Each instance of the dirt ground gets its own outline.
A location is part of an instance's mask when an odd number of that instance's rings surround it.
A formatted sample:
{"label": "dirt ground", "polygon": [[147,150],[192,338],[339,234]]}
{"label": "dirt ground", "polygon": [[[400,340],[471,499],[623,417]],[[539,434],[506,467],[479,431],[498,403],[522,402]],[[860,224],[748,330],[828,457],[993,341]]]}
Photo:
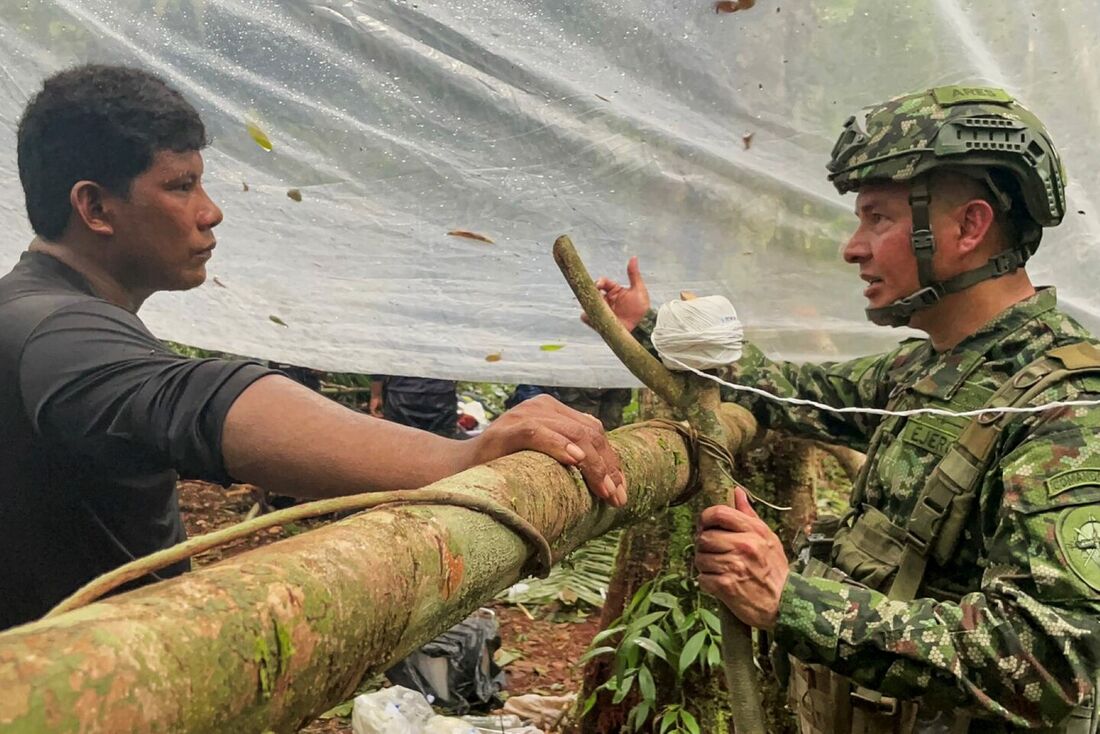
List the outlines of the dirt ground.
{"label": "dirt ground", "polygon": [[[499,603],[489,605],[497,613],[501,631],[502,645],[497,654],[498,661],[505,663],[508,696],[530,693],[557,695],[579,691],[583,670],[576,664],[598,629],[598,613],[546,607],[528,609]],[[244,485],[229,488],[198,482],[180,482],[181,510],[188,532],[192,536],[212,531],[242,521],[256,500],[255,491]],[[277,527],[198,556],[193,560],[196,566],[207,565],[240,552],[272,542],[323,523],[323,519],[297,524],[291,527]],[[329,719],[318,719],[300,730],[307,734],[352,734],[350,719],[337,716]]]}

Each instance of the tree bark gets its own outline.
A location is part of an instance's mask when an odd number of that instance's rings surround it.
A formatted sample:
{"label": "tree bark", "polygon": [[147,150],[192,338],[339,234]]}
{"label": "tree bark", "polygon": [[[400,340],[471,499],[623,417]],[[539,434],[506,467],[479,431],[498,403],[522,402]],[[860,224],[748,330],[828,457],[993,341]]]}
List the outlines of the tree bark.
{"label": "tree bark", "polygon": [[[673,514],[684,508],[672,508],[667,512],[627,528],[623,533],[609,585],[607,597],[601,610],[600,631],[609,628],[622,614],[630,600],[641,586],[667,569],[671,536],[673,532]],[[614,694],[604,691],[598,693],[597,703],[588,715],[576,721],[571,730],[575,734],[618,734],[626,722],[627,715],[639,697],[635,689],[624,701],[616,705],[611,703]],[[581,710],[586,699],[613,675],[613,659],[607,656],[597,656],[586,662],[581,691],[577,699],[577,711]],[[655,418],[674,419],[673,410],[647,387],[639,390],[639,416],[642,421]]]}
{"label": "tree bark", "polygon": [[[261,548],[189,574],[0,634],[0,727],[22,732],[127,732],[296,731],[305,721],[349,696],[365,674],[382,671],[524,576],[532,554],[525,542],[483,514],[456,507],[385,507]],[[515,510],[543,533],[558,558],[592,537],[650,516],[682,493],[690,476],[689,448],[676,431],[643,423],[611,434],[628,482],[629,505],[619,511],[595,502],[577,472],[531,452],[509,456],[434,484],[432,488],[491,498]],[[733,451],[750,438],[756,426],[748,412],[726,405],[722,413]]]}

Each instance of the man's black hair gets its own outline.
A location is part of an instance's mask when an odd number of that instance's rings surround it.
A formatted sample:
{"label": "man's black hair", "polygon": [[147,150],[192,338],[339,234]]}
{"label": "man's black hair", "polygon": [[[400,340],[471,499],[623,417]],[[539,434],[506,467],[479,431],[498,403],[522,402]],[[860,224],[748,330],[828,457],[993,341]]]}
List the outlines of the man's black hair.
{"label": "man's black hair", "polygon": [[36,234],[50,241],[62,236],[71,215],[70,192],[75,183],[84,179],[99,183],[118,196],[128,197],[131,181],[150,167],[157,151],[186,152],[200,150],[208,144],[203,123],[194,107],[160,78],[144,70],[122,66],[84,65],[60,72],[46,79],[41,90],[30,100],[19,123],[17,139],[18,165],[30,222]]}

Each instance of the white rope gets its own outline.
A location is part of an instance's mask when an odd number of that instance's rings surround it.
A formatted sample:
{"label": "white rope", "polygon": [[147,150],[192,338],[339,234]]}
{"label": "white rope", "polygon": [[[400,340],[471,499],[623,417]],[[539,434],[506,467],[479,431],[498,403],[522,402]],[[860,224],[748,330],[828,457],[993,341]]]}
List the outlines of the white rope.
{"label": "white rope", "polygon": [[674,357],[663,355],[664,358],[677,364],[680,368],[740,392],[747,392],[777,402],[810,407],[829,412],[841,414],[860,414],[905,417],[920,415],[935,415],[951,417],[973,417],[988,414],[998,414],[1019,413],[1023,414],[1038,413],[1052,408],[1071,407],[1088,407],[1100,405],[1100,400],[1087,400],[1057,401],[1037,406],[1021,407],[996,407],[957,412],[932,408],[923,408],[899,411],[871,408],[845,407],[839,408],[807,399],[778,396],[758,388],[732,383],[687,365]]}

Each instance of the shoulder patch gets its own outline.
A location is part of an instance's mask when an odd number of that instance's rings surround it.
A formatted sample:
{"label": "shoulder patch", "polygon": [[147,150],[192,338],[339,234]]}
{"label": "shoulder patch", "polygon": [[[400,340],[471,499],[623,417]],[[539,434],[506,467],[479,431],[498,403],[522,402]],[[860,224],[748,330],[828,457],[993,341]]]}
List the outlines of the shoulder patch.
{"label": "shoulder patch", "polygon": [[1100,485],[1100,468],[1078,468],[1057,473],[1045,480],[1045,484],[1048,491],[1048,496],[1053,497],[1061,493],[1081,486],[1094,485]]}
{"label": "shoulder patch", "polygon": [[1093,505],[1073,507],[1061,513],[1057,525],[1057,534],[1058,542],[1071,570],[1092,589],[1100,592],[1100,508]]}
{"label": "shoulder patch", "polygon": [[993,87],[952,85],[935,88],[931,90],[932,95],[938,104],[945,106],[966,103],[992,103],[1007,104],[1014,101],[1013,97],[1002,89]]}

